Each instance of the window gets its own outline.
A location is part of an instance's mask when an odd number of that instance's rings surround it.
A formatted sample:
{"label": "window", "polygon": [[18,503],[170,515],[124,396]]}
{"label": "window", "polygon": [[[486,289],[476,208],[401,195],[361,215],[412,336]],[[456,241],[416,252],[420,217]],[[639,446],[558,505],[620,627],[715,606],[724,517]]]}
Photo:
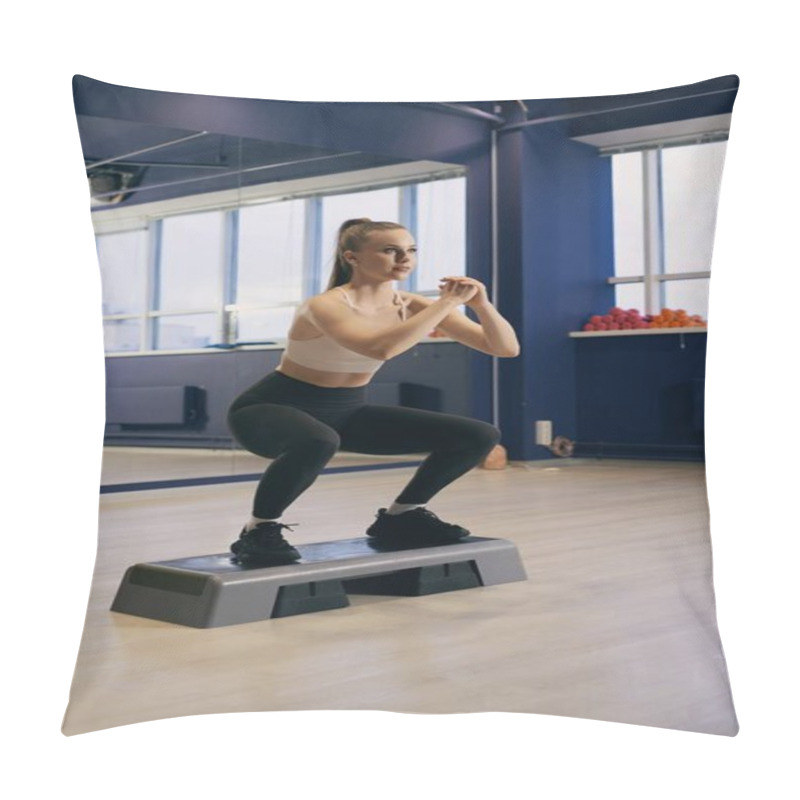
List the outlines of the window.
{"label": "window", "polygon": [[[248,197],[247,204],[232,202],[207,209],[145,218],[147,206],[138,206],[140,228],[120,231],[101,225],[96,239],[102,277],[106,352],[113,353],[189,350],[249,343],[275,343],[284,340],[296,307],[303,299],[325,289],[332,266],[336,233],[343,220],[355,217],[397,221],[406,226],[420,243],[419,268],[403,288],[420,292],[436,292],[439,278],[447,274],[465,274],[465,177],[451,175],[432,180],[320,193],[305,192],[301,198]],[[196,196],[183,202],[199,202]]]}
{"label": "window", "polygon": [[416,289],[422,293],[438,293],[439,279],[449,275],[463,275],[466,261],[466,230],[464,209],[466,204],[466,185],[464,179],[433,182],[417,186],[416,211],[416,235],[421,245],[418,268],[415,272]]}
{"label": "window", "polygon": [[165,219],[155,226],[157,233],[157,263],[153,309],[152,349],[161,350],[190,349],[202,348],[221,340],[221,311],[223,303],[223,267],[225,263],[229,221],[226,214],[220,211],[175,216]]}
{"label": "window", "polygon": [[612,155],[615,258],[615,288],[617,305],[626,308],[635,307],[646,313],[656,313],[663,308],[682,309],[691,314],[707,315],[709,278],[719,193],[726,142],[709,142]]}
{"label": "window", "polygon": [[271,341],[285,337],[296,305],[304,294],[304,266],[306,258],[306,200],[292,200],[240,208],[238,215],[238,224],[234,290],[228,300],[235,305],[235,327],[230,333],[232,340],[240,342],[256,342]]}
{"label": "window", "polygon": [[98,259],[102,267],[102,284],[105,348],[108,353],[142,350],[143,342],[147,292],[148,234],[147,230],[133,230],[106,235],[97,238]]}

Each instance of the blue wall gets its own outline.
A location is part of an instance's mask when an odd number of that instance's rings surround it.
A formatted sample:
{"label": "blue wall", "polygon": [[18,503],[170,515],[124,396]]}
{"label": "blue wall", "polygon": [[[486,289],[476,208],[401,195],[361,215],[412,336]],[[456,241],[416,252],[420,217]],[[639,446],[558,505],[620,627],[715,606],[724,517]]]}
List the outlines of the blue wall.
{"label": "blue wall", "polygon": [[577,438],[574,347],[567,333],[579,329],[588,312],[613,306],[613,289],[605,280],[613,274],[613,232],[610,160],[598,157],[593,149],[570,141],[554,126],[515,131],[503,137],[502,148],[507,163],[500,208],[505,227],[501,239],[501,292],[504,310],[509,314],[520,336],[523,351],[520,357],[502,366],[501,426],[511,457],[525,460],[549,457],[549,452],[534,443],[534,421],[551,419],[555,435]]}

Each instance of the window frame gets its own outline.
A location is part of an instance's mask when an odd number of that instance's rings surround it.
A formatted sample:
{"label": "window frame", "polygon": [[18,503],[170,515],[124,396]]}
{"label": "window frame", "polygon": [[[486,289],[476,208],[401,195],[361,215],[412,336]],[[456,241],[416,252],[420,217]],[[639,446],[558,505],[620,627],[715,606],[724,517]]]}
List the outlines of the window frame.
{"label": "window frame", "polygon": [[[644,314],[649,315],[657,314],[666,307],[666,283],[672,281],[685,281],[711,278],[711,263],[707,270],[676,272],[666,272],[662,154],[668,148],[704,145],[728,141],[727,131],[687,139],[657,141],[635,146],[608,147],[600,150],[600,155],[611,157],[618,154],[638,152],[642,159],[643,198],[642,203],[644,248],[643,275],[611,276],[606,281],[613,286],[642,283],[644,287]],[[615,273],[617,268],[615,253]]]}

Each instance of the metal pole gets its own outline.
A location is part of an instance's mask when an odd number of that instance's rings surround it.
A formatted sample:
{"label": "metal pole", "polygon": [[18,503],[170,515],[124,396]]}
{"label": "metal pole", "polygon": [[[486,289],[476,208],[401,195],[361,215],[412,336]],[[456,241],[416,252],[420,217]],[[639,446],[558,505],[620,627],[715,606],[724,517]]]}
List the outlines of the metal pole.
{"label": "metal pole", "polygon": [[[499,296],[498,288],[499,276],[498,194],[497,159],[497,130],[492,128],[491,135],[490,165],[491,203],[491,296],[492,304],[497,308]],[[498,357],[492,357],[492,383],[491,392],[492,420],[495,427],[499,427],[499,361]]]}

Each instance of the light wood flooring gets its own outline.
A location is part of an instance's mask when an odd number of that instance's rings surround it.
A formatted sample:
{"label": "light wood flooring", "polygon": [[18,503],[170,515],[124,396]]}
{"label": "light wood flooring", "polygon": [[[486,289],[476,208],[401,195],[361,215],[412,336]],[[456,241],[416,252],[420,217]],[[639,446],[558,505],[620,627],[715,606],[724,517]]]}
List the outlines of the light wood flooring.
{"label": "light wood flooring", "polygon": [[[194,629],[108,611],[125,569],[133,563],[225,552],[248,515],[254,482],[107,494],[100,497],[99,547],[85,627],[64,726],[67,735],[169,717],[241,711],[359,709],[421,713],[524,712],[611,721],[725,735],[737,730],[725,663],[716,628],[704,469],[701,464],[557,459],[515,464],[501,471],[473,470],[439,495],[429,506],[443,518],[463,524],[477,535],[510,539],[517,545],[529,576],[527,581],[415,598],[351,596],[348,608],[214,629]],[[411,466],[396,469],[325,475],[290,508],[283,521],[298,524],[291,539],[300,544],[360,536],[377,511],[394,497],[412,472]],[[103,483],[257,471],[265,463],[244,454],[110,449],[104,455]],[[342,455],[337,464],[356,463]]]}

